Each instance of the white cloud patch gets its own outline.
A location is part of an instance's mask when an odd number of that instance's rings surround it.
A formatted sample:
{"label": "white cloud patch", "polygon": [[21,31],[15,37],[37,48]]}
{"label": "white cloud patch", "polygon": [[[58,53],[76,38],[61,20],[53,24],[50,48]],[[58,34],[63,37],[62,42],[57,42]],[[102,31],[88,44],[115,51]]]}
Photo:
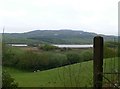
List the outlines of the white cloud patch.
{"label": "white cloud patch", "polygon": [[54,29],[52,30],[59,29],[68,29],[90,31],[98,33],[109,34],[113,34],[117,35],[117,30],[118,8],[118,0],[0,0],[0,24],[1,24],[0,28],[2,28],[4,25],[6,28],[6,32],[21,32],[28,31],[36,29],[47,29],[49,30]]}

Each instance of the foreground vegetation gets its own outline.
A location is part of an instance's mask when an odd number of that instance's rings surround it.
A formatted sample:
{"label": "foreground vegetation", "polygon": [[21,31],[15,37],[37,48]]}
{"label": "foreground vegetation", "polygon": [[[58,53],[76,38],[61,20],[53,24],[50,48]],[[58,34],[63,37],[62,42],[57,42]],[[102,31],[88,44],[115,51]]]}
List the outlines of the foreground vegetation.
{"label": "foreground vegetation", "polygon": [[2,74],[2,88],[5,89],[9,89],[7,88],[12,89],[17,89],[18,85],[19,84],[15,82],[14,79],[15,78],[12,78],[10,74],[6,71],[3,71]]}
{"label": "foreground vegetation", "polygon": [[[3,45],[3,70],[7,70],[12,76],[19,84],[19,86],[24,87],[59,87],[57,86],[62,87],[88,87],[92,86],[93,78],[93,62],[91,61],[93,57],[92,49],[61,49],[48,45],[44,45],[41,47],[32,47],[18,48],[9,46]],[[106,43],[104,47],[104,58],[109,58],[104,60],[104,71],[107,71],[108,73],[111,68],[114,71],[116,71],[117,65],[113,66],[112,65],[111,67],[112,63],[117,64],[117,61],[115,57],[117,56],[117,46],[115,47],[110,44]],[[103,82],[106,84],[106,81]],[[108,78],[110,77],[108,76],[107,76]]]}
{"label": "foreground vegetation", "polygon": [[[60,49],[58,48],[53,46],[47,45],[45,45],[41,47],[38,47],[36,51],[30,50],[34,48],[32,47],[30,47],[29,50],[25,50],[25,48],[18,48],[9,46],[5,46],[3,52],[3,66],[13,67],[23,70],[31,71],[40,70],[45,70],[49,69],[63,66],[72,64],[77,63],[78,63],[91,60],[93,59],[93,53],[91,48],[89,49],[64,49],[66,48]],[[109,58],[117,56],[117,50],[106,46],[104,48],[104,58]]]}
{"label": "foreground vegetation", "polygon": [[[92,60],[92,51],[91,49],[87,50],[82,51],[84,52],[79,51],[80,50],[76,51],[70,50],[65,51],[67,50],[62,51],[58,49],[56,50],[49,50],[51,51],[38,50],[36,53],[36,51],[20,49],[20,48],[11,47],[7,46],[3,52],[3,64],[4,66],[13,67],[23,70],[32,71],[41,70],[45,70],[58,67],[72,64],[85,61],[90,60]],[[80,52],[82,53],[80,54],[79,54]]]}
{"label": "foreground vegetation", "polygon": [[[93,61],[86,61],[88,62],[84,62],[70,65],[58,68],[42,71],[34,72],[28,72],[19,70],[14,68],[7,67],[3,68],[8,71],[15,80],[19,83],[19,87],[88,87],[92,86],[93,82]],[[105,59],[104,62],[104,72],[110,72],[112,67],[113,69],[111,70],[118,68],[117,62],[118,63],[116,59],[115,63],[115,67],[113,66],[109,66],[114,64],[111,64],[114,62],[114,58],[108,58],[110,59]],[[108,78],[110,77],[108,76],[107,76]],[[105,81],[107,80],[103,80]],[[105,83],[107,82],[103,82]]]}
{"label": "foreground vegetation", "polygon": [[[59,87],[69,87],[73,86],[71,87],[80,86],[78,87],[85,86],[91,86],[92,80],[91,82],[92,78],[92,62],[90,61],[91,62],[87,62],[80,64],[75,64],[67,66],[62,67],[49,70],[36,72],[28,72],[22,71],[12,68],[7,67],[5,68],[19,84],[20,87],[56,87],[54,86]],[[87,70],[89,67],[89,71]]]}

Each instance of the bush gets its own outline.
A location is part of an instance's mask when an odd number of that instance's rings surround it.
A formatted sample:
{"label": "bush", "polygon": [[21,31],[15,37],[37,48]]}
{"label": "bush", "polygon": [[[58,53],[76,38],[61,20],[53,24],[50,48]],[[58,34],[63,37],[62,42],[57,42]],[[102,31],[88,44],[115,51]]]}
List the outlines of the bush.
{"label": "bush", "polygon": [[73,52],[71,53],[67,53],[67,57],[68,63],[72,64],[75,63],[79,62],[80,56],[79,58],[79,54]]}
{"label": "bush", "polygon": [[7,46],[3,51],[3,58],[2,63],[4,67],[4,65],[7,66],[14,66],[12,67],[16,66],[16,64],[20,61],[18,60],[22,57],[20,56],[24,54],[24,51],[17,48]]}
{"label": "bush", "polygon": [[93,59],[93,54],[92,50],[89,50],[81,52],[80,57],[81,61],[88,61]]}
{"label": "bush", "polygon": [[19,55],[19,59],[18,57],[19,61],[16,65],[19,69],[28,70],[32,70],[37,69],[35,68],[39,65],[37,64],[40,64],[39,58],[38,54],[35,53],[31,51],[25,51],[27,52],[23,52],[25,53],[21,55],[21,58]]}
{"label": "bush", "polygon": [[21,56],[17,56],[20,57],[16,59],[20,60],[16,63],[18,64],[13,65],[20,69],[25,70],[31,71],[38,70],[44,70],[52,68],[54,68],[64,65],[68,64],[67,63],[67,57],[63,54],[53,53],[49,52],[48,54],[48,52],[42,53],[38,54],[40,53],[36,53],[31,51],[28,51],[24,52]]}
{"label": "bush", "polygon": [[67,58],[66,55],[62,54],[56,54],[58,53],[54,54],[53,53],[49,55],[49,59],[50,61],[49,66],[52,68],[62,66],[68,64],[67,62]]}
{"label": "bush", "polygon": [[109,58],[117,56],[117,51],[116,51],[112,48],[111,48],[104,46],[104,58]]}
{"label": "bush", "polygon": [[13,53],[12,48],[11,50],[9,46],[4,46],[2,56],[3,54],[3,59],[2,57],[3,61],[2,60],[3,65],[5,65],[9,66],[10,65],[11,67],[14,61],[13,59],[14,57],[14,51]]}
{"label": "bush", "polygon": [[11,78],[10,74],[8,72],[4,71],[2,73],[2,88],[5,89],[17,89],[18,85],[19,84],[15,82],[13,78]]}
{"label": "bush", "polygon": [[52,45],[46,44],[44,45],[42,45],[38,48],[43,50],[45,51],[48,51],[57,49],[58,47]]}
{"label": "bush", "polygon": [[72,52],[72,51],[68,53],[68,51],[66,54],[60,53],[52,53],[51,51],[47,52],[46,51],[44,52],[40,52],[40,53],[32,51],[20,50],[22,49],[11,47],[13,48],[8,48],[7,51],[3,51],[5,52],[3,55],[3,62],[4,66],[9,66],[17,68],[24,70],[31,71],[40,70],[44,70],[58,67],[66,65],[80,62],[90,60],[92,59],[92,51],[84,51],[80,54],[75,52]]}
{"label": "bush", "polygon": [[105,42],[105,46],[111,48],[117,48],[120,43],[119,43],[116,41],[107,41],[109,42]]}

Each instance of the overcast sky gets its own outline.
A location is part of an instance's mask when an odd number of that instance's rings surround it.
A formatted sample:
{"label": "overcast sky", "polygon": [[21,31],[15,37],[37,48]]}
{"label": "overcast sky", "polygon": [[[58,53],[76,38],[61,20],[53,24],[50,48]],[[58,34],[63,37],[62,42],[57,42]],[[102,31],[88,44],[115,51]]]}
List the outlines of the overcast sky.
{"label": "overcast sky", "polygon": [[90,32],[101,33],[99,34],[117,35],[118,33],[118,1],[120,0],[0,0],[0,25],[1,33],[3,28],[5,25],[5,32],[26,32],[38,29],[43,30],[55,30],[64,29],[81,30]]}

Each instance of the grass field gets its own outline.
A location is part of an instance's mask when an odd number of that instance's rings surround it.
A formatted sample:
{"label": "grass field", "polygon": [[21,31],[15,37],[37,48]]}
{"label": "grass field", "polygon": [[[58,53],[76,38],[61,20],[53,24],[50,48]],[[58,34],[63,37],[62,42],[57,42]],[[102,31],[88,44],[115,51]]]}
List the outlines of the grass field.
{"label": "grass field", "polygon": [[[2,69],[4,70],[4,69],[8,71],[15,80],[16,81],[19,83],[19,87],[88,87],[92,86],[93,79],[92,81],[93,73],[93,61],[87,61],[89,62],[84,62],[75,64],[62,67],[52,69],[44,71],[34,72],[30,72],[22,71],[12,68],[10,68],[6,67]],[[116,58],[112,58],[108,59],[105,59],[104,62],[104,71],[108,72],[112,70],[109,69],[117,68],[117,59],[116,61],[112,61]],[[112,66],[114,62],[115,66],[116,67]]]}

